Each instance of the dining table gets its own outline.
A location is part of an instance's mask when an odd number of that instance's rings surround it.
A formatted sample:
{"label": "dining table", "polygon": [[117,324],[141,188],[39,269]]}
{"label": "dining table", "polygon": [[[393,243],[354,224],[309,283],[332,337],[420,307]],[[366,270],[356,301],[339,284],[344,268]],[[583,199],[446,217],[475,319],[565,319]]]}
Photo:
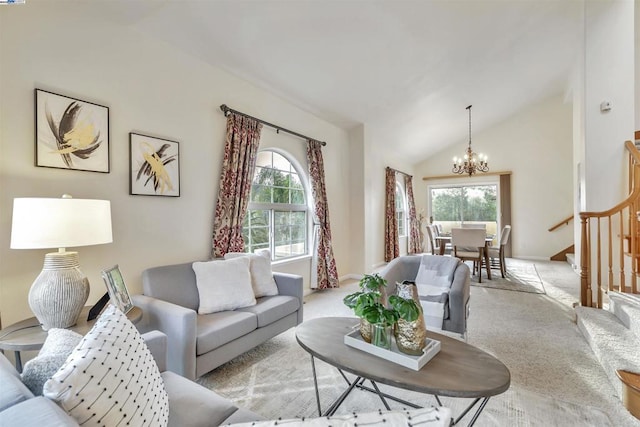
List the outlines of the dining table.
{"label": "dining table", "polygon": [[[486,265],[487,277],[490,280],[492,280],[489,253],[488,249],[492,244],[495,237],[494,235],[487,235],[485,238],[485,246],[483,251]],[[438,241],[439,245],[439,255],[443,256],[445,254],[446,244],[450,244],[452,240],[452,237],[450,233],[446,233],[448,234],[443,234],[433,237]]]}

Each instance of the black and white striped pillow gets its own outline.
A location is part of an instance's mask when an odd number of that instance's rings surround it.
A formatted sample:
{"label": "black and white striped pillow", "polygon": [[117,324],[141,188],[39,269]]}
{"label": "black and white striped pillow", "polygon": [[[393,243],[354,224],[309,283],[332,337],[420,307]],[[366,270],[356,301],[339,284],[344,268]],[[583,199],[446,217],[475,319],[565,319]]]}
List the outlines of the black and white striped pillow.
{"label": "black and white striped pillow", "polygon": [[119,309],[111,304],[99,318],[94,326],[73,351],[64,364],[44,385],[43,395],[55,401],[82,426],[167,426],[169,413],[168,398],[160,373],[153,357],[136,328]]}

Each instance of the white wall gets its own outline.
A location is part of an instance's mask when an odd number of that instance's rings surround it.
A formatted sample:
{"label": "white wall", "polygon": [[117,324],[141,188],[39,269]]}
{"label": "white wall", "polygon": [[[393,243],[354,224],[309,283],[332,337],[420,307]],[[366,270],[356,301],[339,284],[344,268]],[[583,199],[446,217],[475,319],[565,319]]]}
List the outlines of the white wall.
{"label": "white wall", "polygon": [[[572,106],[563,102],[559,96],[544,101],[527,109],[483,132],[472,133],[472,148],[489,156],[490,171],[511,171],[512,223],[512,257],[546,259],[573,244],[573,230],[568,226],[551,233],[546,230],[573,213],[572,183]],[[417,165],[414,191],[418,210],[427,206],[427,186],[433,183],[454,182],[458,184],[465,182],[480,183],[495,181],[497,179],[480,175],[470,178],[455,178],[437,181],[422,181],[422,177],[428,176],[451,175],[452,157],[462,155],[468,143],[466,139]]]}
{"label": "white wall", "polygon": [[[634,130],[635,79],[634,74],[634,41],[635,37],[634,22],[634,2],[621,0],[585,1],[584,110],[584,176],[586,192],[585,208],[589,211],[601,211],[611,208],[624,199],[627,193],[627,172],[620,166],[625,164],[627,154],[623,142],[632,138]],[[600,112],[600,104],[604,101],[611,101],[612,111]]]}
{"label": "white wall", "polygon": [[[207,259],[210,251],[213,216],[223,150],[226,120],[218,107],[221,103],[329,143],[323,150],[336,260],[339,273],[349,268],[349,222],[347,214],[349,206],[349,157],[347,133],[250,84],[130,29],[101,19],[92,9],[91,3],[29,1],[25,6],[0,8],[0,272],[0,314],[4,325],[31,316],[26,299],[29,287],[41,268],[45,250],[9,250],[12,203],[13,197],[57,197],[66,192],[77,198],[99,198],[111,200],[114,236],[113,244],[79,248],[81,266],[92,284],[90,304],[106,291],[98,271],[119,263],[132,293],[141,293],[140,277],[142,270],[151,266]],[[34,167],[34,88],[45,89],[110,107],[110,127],[111,173],[105,174]],[[128,134],[132,131],[162,136],[180,142],[181,198],[129,196],[128,191]],[[270,144],[286,149],[305,166],[304,143],[282,135],[269,139]],[[307,261],[283,266],[283,270],[303,273],[308,287],[309,265]]]}

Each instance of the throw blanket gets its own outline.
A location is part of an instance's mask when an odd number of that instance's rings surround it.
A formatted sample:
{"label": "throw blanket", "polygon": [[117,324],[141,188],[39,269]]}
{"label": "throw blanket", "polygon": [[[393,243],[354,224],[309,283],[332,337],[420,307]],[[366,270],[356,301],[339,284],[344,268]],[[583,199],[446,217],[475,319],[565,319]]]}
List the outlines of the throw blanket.
{"label": "throw blanket", "polygon": [[443,320],[449,316],[448,307],[449,287],[442,287],[431,285],[417,284],[418,293],[423,312],[425,323],[428,327],[442,329]]}
{"label": "throw blanket", "polygon": [[422,307],[426,325],[432,328],[442,329],[443,320],[449,318],[448,307],[448,300],[450,287],[454,276],[455,271],[460,261],[454,257],[441,257],[437,256],[423,255],[419,269],[415,280],[417,287],[418,293]]}

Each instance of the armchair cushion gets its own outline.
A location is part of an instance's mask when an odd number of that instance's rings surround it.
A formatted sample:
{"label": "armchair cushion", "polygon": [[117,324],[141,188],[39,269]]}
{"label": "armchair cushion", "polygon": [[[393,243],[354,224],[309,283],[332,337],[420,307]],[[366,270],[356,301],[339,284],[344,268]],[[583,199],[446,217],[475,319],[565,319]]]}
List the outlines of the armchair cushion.
{"label": "armchair cushion", "polygon": [[460,261],[454,257],[447,257],[435,258],[432,256],[423,255],[420,264],[415,280],[417,285],[430,285],[449,288],[451,284],[456,269]]}
{"label": "armchair cushion", "polygon": [[208,314],[228,310],[234,310],[241,307],[255,305],[256,301],[251,284],[251,278],[249,268],[249,258],[244,256],[232,259],[203,262],[194,262],[193,267],[196,277],[196,282],[200,303],[198,309],[198,314]]}

